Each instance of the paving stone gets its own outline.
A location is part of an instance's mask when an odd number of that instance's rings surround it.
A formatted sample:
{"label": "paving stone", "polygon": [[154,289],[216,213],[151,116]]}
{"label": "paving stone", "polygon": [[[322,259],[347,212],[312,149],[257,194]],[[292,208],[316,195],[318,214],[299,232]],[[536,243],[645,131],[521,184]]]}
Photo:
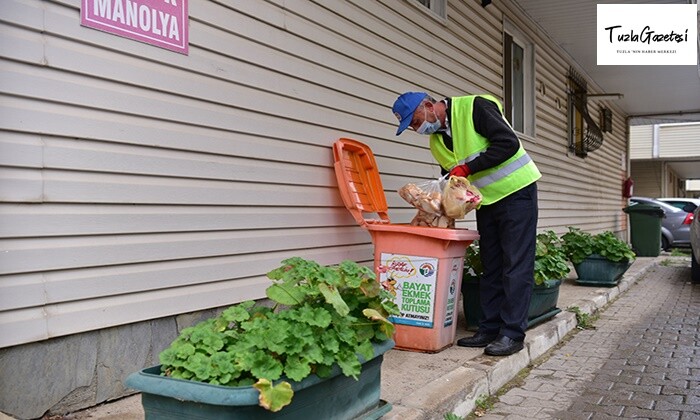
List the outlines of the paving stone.
{"label": "paving stone", "polygon": [[591,415],[590,419],[593,420],[615,420],[619,419],[620,416],[604,414],[605,413],[596,413]]}
{"label": "paving stone", "polygon": [[513,418],[541,418],[537,414],[542,410],[537,407],[511,406],[501,406],[499,403],[498,407],[491,410],[494,414],[501,415],[508,419],[507,415],[508,416],[517,416]]}
{"label": "paving stone", "polygon": [[642,357],[635,357],[631,357],[633,358],[625,359],[622,368],[623,370],[630,371],[644,372],[648,363],[650,359],[650,356]]}
{"label": "paving stone", "polygon": [[686,402],[687,404],[696,406],[700,407],[700,393],[697,392],[692,395],[688,395],[686,398]]}
{"label": "paving stone", "polygon": [[662,387],[659,385],[644,385],[638,384],[632,385],[618,382],[613,384],[610,389],[612,392],[625,391],[629,391],[635,393],[642,393],[651,394],[657,396],[661,393]]}
{"label": "paving stone", "polygon": [[614,381],[608,380],[597,380],[588,384],[588,388],[593,389],[604,391],[610,391],[616,383]]}
{"label": "paving stone", "polygon": [[687,395],[681,394],[674,395],[656,395],[652,398],[656,401],[665,401],[672,404],[682,404],[685,402],[686,404],[693,405],[693,404],[687,401]]}
{"label": "paving stone", "polygon": [[668,411],[691,412],[697,413],[700,419],[700,406],[696,405],[684,404],[676,404],[665,401],[658,401],[654,408],[657,410]]}
{"label": "paving stone", "polygon": [[485,420],[504,420],[508,417],[505,415],[491,413],[488,413],[478,418]]}
{"label": "paving stone", "polygon": [[641,379],[640,373],[634,372],[627,372],[623,371],[618,375],[611,375],[606,372],[597,376],[603,380],[611,380],[617,383],[624,383],[632,385],[636,385],[640,383]]}
{"label": "paving stone", "polygon": [[[571,413],[595,413],[602,414],[619,417],[622,412],[623,412],[624,408],[623,406],[617,406],[609,405],[603,406],[582,401],[577,401],[570,406],[569,409],[560,414]],[[562,418],[567,418],[565,417],[559,417]]]}
{"label": "paving stone", "polygon": [[536,407],[542,409],[562,410],[566,408],[569,402],[558,402],[550,400],[545,400],[537,399],[539,400],[531,399],[524,399],[519,405],[519,407]]}
{"label": "paving stone", "polygon": [[[545,392],[553,392],[554,394],[558,393],[567,388],[567,387],[571,381],[569,380],[564,380],[560,379],[556,381],[553,380],[545,382],[540,383],[536,391]],[[528,389],[526,384],[522,389]],[[533,383],[536,381],[532,381]]]}
{"label": "paving stone", "polygon": [[676,411],[665,411],[642,409],[635,407],[629,407],[624,410],[623,416],[631,418],[657,419],[670,420],[675,420],[680,419],[680,412]]}
{"label": "paving stone", "polygon": [[508,392],[511,395],[524,397],[531,400],[541,401],[544,400],[550,400],[555,394],[555,392],[544,392],[536,391],[538,392],[528,391],[521,388],[515,388]]}
{"label": "paving stone", "polygon": [[593,389],[583,388],[589,391],[579,396],[578,402],[585,404],[589,404],[596,405],[600,404],[603,399],[607,394],[607,393]]}
{"label": "paving stone", "polygon": [[504,420],[508,418],[509,417],[501,414],[495,414],[489,413],[479,417],[479,418],[483,420]]}
{"label": "paving stone", "polygon": [[525,398],[524,396],[520,395],[514,395],[513,396],[511,392],[509,392],[499,398],[499,402],[510,405],[519,405]]}

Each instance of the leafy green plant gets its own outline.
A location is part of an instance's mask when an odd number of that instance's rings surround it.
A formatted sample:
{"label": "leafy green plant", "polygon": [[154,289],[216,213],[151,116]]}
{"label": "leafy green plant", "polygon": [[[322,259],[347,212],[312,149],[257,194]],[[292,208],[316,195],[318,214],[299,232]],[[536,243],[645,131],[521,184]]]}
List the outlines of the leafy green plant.
{"label": "leafy green plant", "polygon": [[575,264],[582,262],[585,258],[594,253],[593,235],[578,228],[572,227],[568,227],[569,231],[561,236],[563,243],[563,250],[567,258]]}
{"label": "leafy green plant", "polygon": [[576,317],[577,321],[577,329],[583,330],[584,329],[596,329],[593,325],[594,318],[591,317],[590,314],[584,312],[577,306],[574,306],[567,308],[567,311],[574,313]]}
{"label": "leafy green plant", "polygon": [[479,241],[475,239],[465,251],[464,266],[464,276],[480,277],[483,273],[483,267],[481,261],[480,254]]}
{"label": "leafy green plant", "polygon": [[680,256],[685,257],[691,256],[692,254],[691,249],[686,249],[672,248],[671,251],[671,256],[676,257]]}
{"label": "leafy green plant", "polygon": [[492,408],[493,408],[493,403],[491,395],[483,394],[479,396],[475,402],[476,407],[484,411],[486,411]]}
{"label": "leafy green plant", "polygon": [[616,237],[612,232],[608,231],[594,235],[574,227],[569,227],[569,232],[565,233],[561,238],[563,242],[562,248],[567,258],[575,264],[579,264],[590,255],[597,254],[613,262],[630,261],[634,260],[636,256],[628,244]]}
{"label": "leafy green plant", "polygon": [[462,417],[459,416],[453,413],[448,413],[443,416],[444,420],[462,420]]}
{"label": "leafy green plant", "polygon": [[387,317],[400,314],[391,294],[380,286],[371,270],[350,261],[345,261],[335,266],[322,266],[315,262],[296,257],[282,261],[281,266],[267,274],[273,283],[266,291],[267,297],[277,303],[273,308],[257,305],[250,300],[224,310],[220,315],[183,330],[174,342],[160,354],[163,374],[174,378],[192,380],[227,386],[254,386],[260,393],[260,405],[271,411],[278,411],[291,402],[293,395],[291,385],[283,377],[298,382],[313,373],[321,377],[330,376],[333,365],[337,364],[344,375],[357,378],[361,370],[361,358],[370,359],[374,356],[371,341],[383,341],[393,336],[394,327]]}
{"label": "leafy green plant", "polygon": [[[567,259],[563,251],[561,241],[557,236],[555,232],[550,230],[537,235],[536,243],[535,276],[535,285],[543,285],[548,280],[553,280],[565,278],[568,274],[570,269],[567,263]],[[466,249],[464,261],[464,276],[472,276],[479,277],[484,274],[480,256],[480,248],[477,240],[475,241]]]}
{"label": "leafy green plant", "polygon": [[635,259],[636,255],[632,250],[628,244],[620,240],[610,231],[604,232],[594,236],[594,249],[601,255],[609,260],[616,262],[625,261],[631,261]]}
{"label": "leafy green plant", "polygon": [[495,403],[498,402],[498,398],[495,396],[491,396],[487,394],[482,394],[475,400],[475,408],[468,418],[474,418],[483,417],[488,411],[492,409]]}
{"label": "leafy green plant", "polygon": [[564,279],[569,274],[570,270],[567,259],[562,247],[562,241],[553,230],[549,230],[537,235],[535,264],[534,272],[536,285],[542,285],[548,280],[553,280]]}

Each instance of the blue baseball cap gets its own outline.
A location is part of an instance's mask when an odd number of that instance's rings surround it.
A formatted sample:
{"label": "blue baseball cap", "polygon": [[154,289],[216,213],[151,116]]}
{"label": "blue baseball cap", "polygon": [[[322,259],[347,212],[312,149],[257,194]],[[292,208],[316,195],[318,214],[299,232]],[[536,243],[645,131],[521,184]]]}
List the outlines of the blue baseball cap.
{"label": "blue baseball cap", "polygon": [[399,121],[399,126],[396,135],[400,135],[410,124],[413,118],[413,115],[415,111],[422,102],[428,95],[426,92],[406,92],[399,96],[395,102],[392,108],[393,113]]}

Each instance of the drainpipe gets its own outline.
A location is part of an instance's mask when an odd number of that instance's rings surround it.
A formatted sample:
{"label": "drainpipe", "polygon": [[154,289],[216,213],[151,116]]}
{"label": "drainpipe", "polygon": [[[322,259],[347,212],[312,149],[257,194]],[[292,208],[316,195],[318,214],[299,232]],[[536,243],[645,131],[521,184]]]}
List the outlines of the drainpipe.
{"label": "drainpipe", "polygon": [[661,180],[659,196],[663,197],[667,196],[666,191],[667,176],[666,171],[666,162],[660,160],[660,147],[659,142],[660,132],[660,128],[659,124],[654,124],[652,127],[652,160],[661,163],[660,170]]}
{"label": "drainpipe", "polygon": [[[626,149],[626,175],[623,181],[631,176],[631,147],[630,124],[631,118],[629,115],[625,117],[625,127]],[[623,213],[625,220],[625,227],[626,225],[625,233],[627,242],[631,242],[631,227],[626,213]],[[630,203],[629,199],[625,199],[625,207],[627,207]]]}

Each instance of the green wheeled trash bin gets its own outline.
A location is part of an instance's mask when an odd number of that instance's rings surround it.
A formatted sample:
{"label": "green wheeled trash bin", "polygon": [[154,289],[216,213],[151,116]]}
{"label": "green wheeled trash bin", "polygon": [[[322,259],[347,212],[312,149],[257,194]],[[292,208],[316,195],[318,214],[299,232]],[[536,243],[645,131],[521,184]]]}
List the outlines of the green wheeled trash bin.
{"label": "green wheeled trash bin", "polygon": [[638,256],[645,257],[654,257],[659,256],[661,248],[661,221],[665,216],[665,212],[662,208],[648,204],[636,203],[624,208],[623,211],[629,215],[631,231],[631,239],[632,247]]}

